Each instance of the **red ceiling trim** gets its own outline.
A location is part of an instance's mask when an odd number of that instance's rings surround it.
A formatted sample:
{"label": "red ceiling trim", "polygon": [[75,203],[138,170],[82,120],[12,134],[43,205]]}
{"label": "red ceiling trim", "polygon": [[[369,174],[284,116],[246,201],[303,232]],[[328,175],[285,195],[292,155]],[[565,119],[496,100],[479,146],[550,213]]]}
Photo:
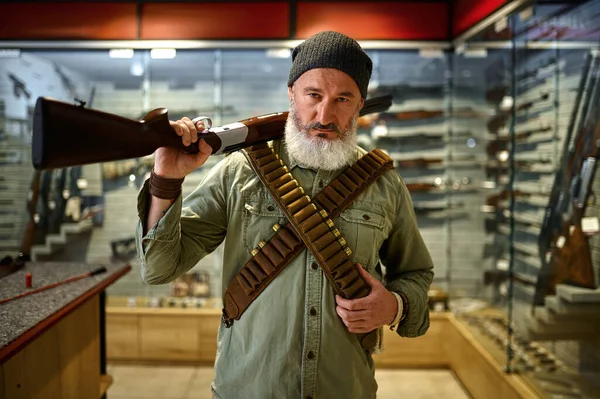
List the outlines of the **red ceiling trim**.
{"label": "red ceiling trim", "polygon": [[471,0],[456,0],[454,4],[453,17],[453,36],[456,37],[463,33],[508,3],[511,0],[479,0],[475,1]]}
{"label": "red ceiling trim", "polygon": [[448,2],[388,2],[382,1],[366,2],[319,2],[299,1],[297,5],[296,34],[298,38],[303,39],[323,30],[335,30],[348,35],[358,40],[448,40],[449,6]]}
{"label": "red ceiling trim", "polygon": [[173,3],[143,3],[140,39],[177,39],[182,40],[205,39],[287,39],[289,35],[289,2],[255,2],[233,3],[227,2],[197,3],[185,2]]}
{"label": "red ceiling trim", "polygon": [[28,3],[0,3],[0,13],[3,17],[0,26],[0,39],[39,40],[128,40],[137,38],[137,20],[136,3],[108,2],[68,2]]}

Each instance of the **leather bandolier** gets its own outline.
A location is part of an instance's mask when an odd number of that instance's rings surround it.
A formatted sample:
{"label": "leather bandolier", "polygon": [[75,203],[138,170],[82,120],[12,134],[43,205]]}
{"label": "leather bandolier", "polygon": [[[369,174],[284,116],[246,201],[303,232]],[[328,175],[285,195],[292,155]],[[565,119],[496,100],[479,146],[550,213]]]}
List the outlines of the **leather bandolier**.
{"label": "leather bandolier", "polygon": [[[356,299],[369,295],[370,288],[360,275],[350,258],[351,250],[332,221],[353,202],[355,198],[386,171],[393,168],[393,161],[380,150],[376,149],[364,155],[354,164],[347,168],[312,200],[298,184],[279,157],[268,144],[259,144],[243,151],[255,172],[285,215],[289,223],[283,226],[277,224],[272,227],[275,233],[268,242],[263,239],[252,253],[252,257],[232,280],[226,291],[223,318],[226,327],[230,327],[234,320],[239,320],[242,314],[247,308],[279,273],[306,247],[311,252],[337,294],[346,299]],[[377,340],[376,330],[366,334],[357,334],[363,348],[371,355]]]}

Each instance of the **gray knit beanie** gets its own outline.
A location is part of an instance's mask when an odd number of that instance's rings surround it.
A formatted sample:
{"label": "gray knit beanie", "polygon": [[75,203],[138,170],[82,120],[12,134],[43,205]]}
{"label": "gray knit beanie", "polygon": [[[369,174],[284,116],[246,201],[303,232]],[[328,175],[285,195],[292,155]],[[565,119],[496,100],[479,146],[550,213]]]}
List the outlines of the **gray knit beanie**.
{"label": "gray knit beanie", "polygon": [[324,31],[316,34],[306,40],[295,48],[292,53],[292,67],[290,71],[288,82],[288,87],[291,87],[296,80],[304,73],[309,70],[316,68],[335,68],[344,72],[354,79],[360,91],[363,98],[367,98],[367,90],[372,71],[372,61],[355,40],[338,32],[328,31]]}

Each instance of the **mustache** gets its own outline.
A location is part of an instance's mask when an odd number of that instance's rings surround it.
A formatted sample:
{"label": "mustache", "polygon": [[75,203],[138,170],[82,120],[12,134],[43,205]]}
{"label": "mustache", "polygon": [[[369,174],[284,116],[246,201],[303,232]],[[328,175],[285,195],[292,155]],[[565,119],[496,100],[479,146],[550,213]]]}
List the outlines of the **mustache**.
{"label": "mustache", "polygon": [[306,131],[308,131],[311,129],[333,130],[334,131],[338,134],[342,133],[340,128],[334,123],[326,124],[328,125],[323,125],[319,122],[315,122],[308,124],[306,127]]}

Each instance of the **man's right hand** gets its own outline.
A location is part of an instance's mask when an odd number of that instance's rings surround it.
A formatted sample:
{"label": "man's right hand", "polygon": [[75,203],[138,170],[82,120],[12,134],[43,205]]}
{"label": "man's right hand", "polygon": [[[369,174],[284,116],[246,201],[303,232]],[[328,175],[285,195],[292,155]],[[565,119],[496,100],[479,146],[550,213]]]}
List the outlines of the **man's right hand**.
{"label": "man's right hand", "polygon": [[174,179],[183,178],[200,166],[204,164],[212,152],[212,148],[203,140],[198,141],[198,137],[197,133],[204,131],[205,127],[203,121],[198,121],[195,125],[189,118],[185,117],[180,120],[174,122],[170,120],[170,125],[181,138],[184,145],[189,146],[198,146],[199,152],[195,154],[191,154],[185,153],[173,148],[167,147],[158,148],[155,152],[155,156],[154,173],[162,177]]}

